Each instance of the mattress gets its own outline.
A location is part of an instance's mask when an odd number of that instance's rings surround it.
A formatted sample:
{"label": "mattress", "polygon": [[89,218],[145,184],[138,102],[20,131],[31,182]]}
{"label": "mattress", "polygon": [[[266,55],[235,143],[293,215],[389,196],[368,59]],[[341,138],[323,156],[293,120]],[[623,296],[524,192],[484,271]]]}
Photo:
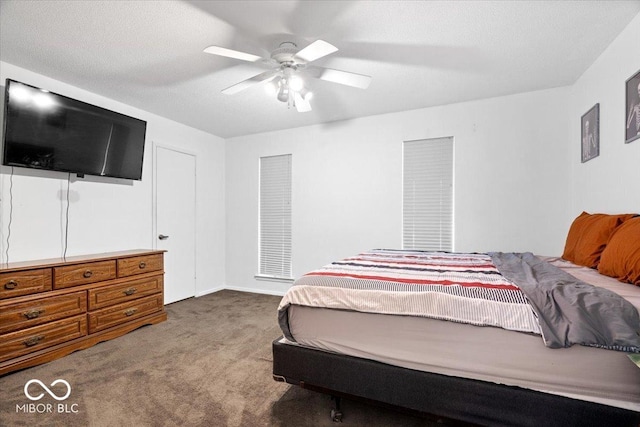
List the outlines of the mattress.
{"label": "mattress", "polygon": [[[545,347],[540,336],[490,327],[476,326],[421,317],[389,315],[291,305],[289,309],[289,323],[291,332],[299,345],[360,357],[411,369],[520,387],[632,410],[640,412],[640,369],[622,352],[575,345],[564,349],[552,349]],[[640,287],[622,283],[608,277],[600,275],[594,270],[577,266],[556,258],[544,258],[548,261],[584,281],[608,289],[621,295],[640,310]]]}

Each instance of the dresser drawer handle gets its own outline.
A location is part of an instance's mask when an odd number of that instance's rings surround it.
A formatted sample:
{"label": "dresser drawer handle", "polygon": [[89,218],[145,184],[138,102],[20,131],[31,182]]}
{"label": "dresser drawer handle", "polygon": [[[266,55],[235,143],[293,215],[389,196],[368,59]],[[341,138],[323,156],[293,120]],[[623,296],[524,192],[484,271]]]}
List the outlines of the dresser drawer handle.
{"label": "dresser drawer handle", "polygon": [[134,294],[137,290],[136,288],[129,288],[122,292],[126,295],[129,296]]}
{"label": "dresser drawer handle", "polygon": [[10,280],[4,285],[5,289],[10,290],[14,289],[18,286],[18,282],[14,280]]}
{"label": "dresser drawer handle", "polygon": [[91,270],[87,270],[83,273],[83,277],[85,278],[89,278],[92,277],[93,273]]}
{"label": "dresser drawer handle", "polygon": [[43,309],[32,309],[22,314],[28,319],[33,319],[37,318],[46,311]]}
{"label": "dresser drawer handle", "polygon": [[139,264],[139,268],[142,269],[144,269],[146,267],[146,263],[144,262],[140,262]]}
{"label": "dresser drawer handle", "polygon": [[28,347],[29,347],[33,346],[37,344],[45,338],[43,335],[38,335],[29,338],[23,342],[24,345]]}
{"label": "dresser drawer handle", "polygon": [[134,309],[130,309],[124,312],[124,313],[127,317],[131,316],[137,312],[137,309],[133,308]]}

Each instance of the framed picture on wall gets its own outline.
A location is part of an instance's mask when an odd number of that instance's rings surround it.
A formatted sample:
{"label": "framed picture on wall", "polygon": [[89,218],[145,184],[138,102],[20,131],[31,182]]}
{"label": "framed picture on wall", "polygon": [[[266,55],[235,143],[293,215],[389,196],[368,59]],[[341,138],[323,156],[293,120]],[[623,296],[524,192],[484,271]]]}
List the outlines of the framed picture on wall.
{"label": "framed picture on wall", "polygon": [[599,155],[599,103],[593,106],[589,111],[582,116],[581,123],[581,158],[583,163],[592,159]]}
{"label": "framed picture on wall", "polygon": [[626,81],[626,109],[627,115],[626,124],[625,143],[628,143],[639,138],[640,138],[640,70],[637,73]]}

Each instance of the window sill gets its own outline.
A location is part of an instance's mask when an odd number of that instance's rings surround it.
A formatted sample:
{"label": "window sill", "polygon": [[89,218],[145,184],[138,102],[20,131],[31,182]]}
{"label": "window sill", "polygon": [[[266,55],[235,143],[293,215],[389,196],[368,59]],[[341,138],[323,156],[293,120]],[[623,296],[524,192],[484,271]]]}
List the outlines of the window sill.
{"label": "window sill", "polygon": [[267,281],[280,282],[289,283],[293,283],[295,279],[293,278],[287,277],[275,276],[260,274],[255,274],[254,277],[257,280]]}

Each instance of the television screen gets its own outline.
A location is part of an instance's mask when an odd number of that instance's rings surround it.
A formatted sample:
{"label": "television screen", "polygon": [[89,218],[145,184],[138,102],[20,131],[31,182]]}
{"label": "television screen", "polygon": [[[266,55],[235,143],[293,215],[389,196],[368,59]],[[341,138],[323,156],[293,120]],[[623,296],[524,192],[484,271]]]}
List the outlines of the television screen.
{"label": "television screen", "polygon": [[7,78],[5,91],[4,138],[3,165],[42,169],[75,173],[80,175],[84,174],[140,180],[142,171],[146,126],[144,121],[31,86]]}

